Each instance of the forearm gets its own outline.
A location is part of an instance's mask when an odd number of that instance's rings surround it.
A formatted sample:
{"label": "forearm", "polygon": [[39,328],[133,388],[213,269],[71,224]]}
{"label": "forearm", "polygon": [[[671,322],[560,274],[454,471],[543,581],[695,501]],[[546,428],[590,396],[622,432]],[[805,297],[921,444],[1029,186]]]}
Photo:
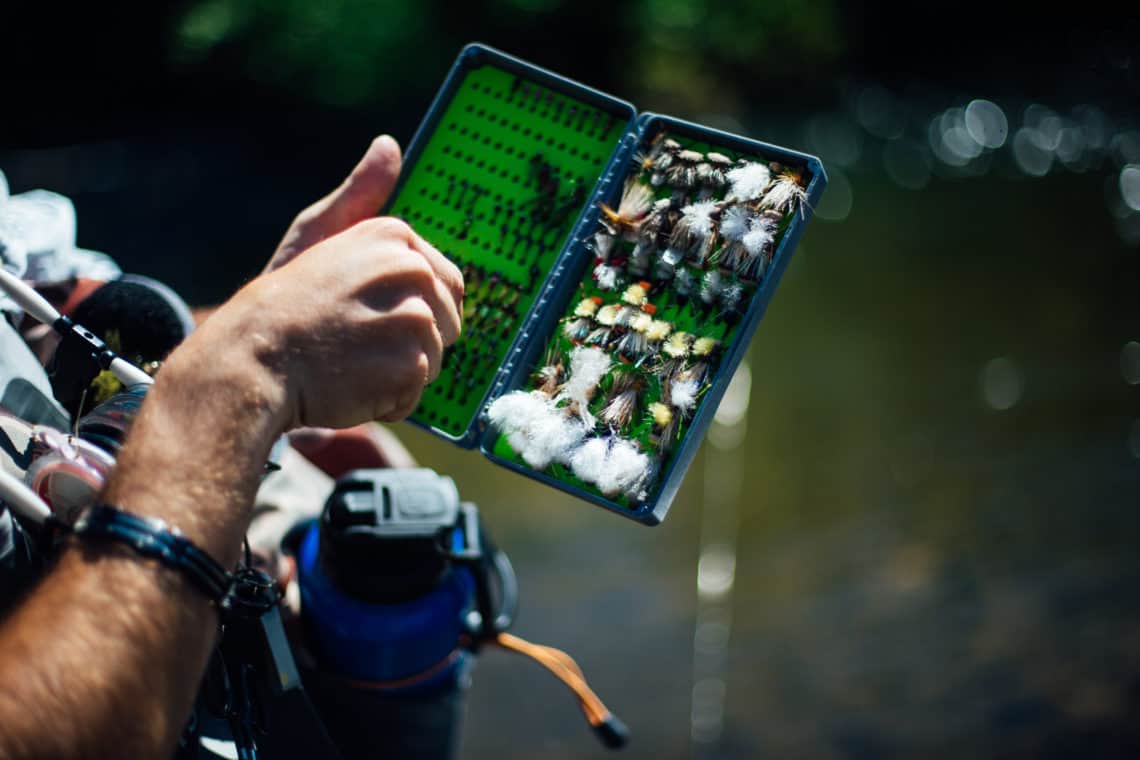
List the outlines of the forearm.
{"label": "forearm", "polygon": [[256,334],[256,327],[246,331],[232,318],[203,326],[169,359],[150,392],[103,495],[104,501],[134,512],[167,520],[226,567],[235,562],[249,511],[269,449],[283,428],[284,382],[260,353],[278,353],[280,347],[269,347],[275,339]]}
{"label": "forearm", "polygon": [[[461,329],[463,282],[460,270],[404,223],[394,218],[373,218],[397,180],[400,165],[398,148],[390,138],[380,138],[339,190],[300,214],[269,269],[211,315],[163,365],[104,494],[104,500],[132,512],[166,519],[226,566],[235,562],[261,470],[272,441],[286,426],[348,427],[369,420],[398,420],[413,412],[425,385],[439,373],[444,348],[455,341]],[[0,758],[70,756],[154,757],[170,753],[189,710],[216,631],[215,612],[186,579],[121,547],[82,549],[72,546],[37,590],[0,628]]]}
{"label": "forearm", "polygon": [[[6,621],[0,633],[0,757],[89,756],[148,757],[169,755],[188,714],[214,639],[218,617],[199,590],[171,570],[117,546],[72,544],[32,596]],[[164,519],[229,568],[236,561],[253,497],[269,447],[282,426],[282,384],[256,355],[257,335],[223,336],[198,334],[172,356],[150,392],[104,494],[104,500],[132,512]],[[206,355],[220,345],[232,347],[221,355]],[[203,330],[235,329],[219,323]]]}

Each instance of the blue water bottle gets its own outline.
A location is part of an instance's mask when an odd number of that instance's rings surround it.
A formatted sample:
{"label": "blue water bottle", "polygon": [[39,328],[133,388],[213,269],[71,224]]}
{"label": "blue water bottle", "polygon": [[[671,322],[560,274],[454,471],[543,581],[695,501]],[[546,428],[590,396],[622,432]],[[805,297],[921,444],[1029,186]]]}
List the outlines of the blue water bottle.
{"label": "blue water bottle", "polygon": [[476,582],[463,560],[478,554],[478,529],[474,505],[460,503],[455,482],[428,469],[377,469],[352,471],[339,480],[319,520],[304,532],[297,554],[306,657],[299,657],[303,680],[331,736],[346,758],[385,757],[450,758],[456,753],[464,691],[474,657],[466,646],[469,620],[475,606]]}

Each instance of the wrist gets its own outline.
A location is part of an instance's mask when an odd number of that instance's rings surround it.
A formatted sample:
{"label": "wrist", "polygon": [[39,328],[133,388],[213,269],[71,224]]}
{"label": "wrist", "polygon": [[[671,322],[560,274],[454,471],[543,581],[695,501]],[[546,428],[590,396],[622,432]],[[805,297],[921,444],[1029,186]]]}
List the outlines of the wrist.
{"label": "wrist", "polygon": [[267,312],[263,301],[272,294],[263,294],[256,280],[241,290],[227,306],[212,313],[169,358],[160,374],[171,384],[183,389],[197,387],[209,390],[211,397],[221,404],[240,406],[244,412],[256,412],[260,420],[255,430],[268,434],[270,443],[290,426],[294,413],[290,402],[287,343],[278,324],[261,317]]}
{"label": "wrist", "polygon": [[281,362],[285,352],[275,346],[275,336],[261,327],[252,311],[239,303],[216,313],[171,354],[157,376],[137,417],[102,498],[142,516],[161,518],[182,530],[189,539],[227,566],[235,560],[269,451],[292,416]]}
{"label": "wrist", "polygon": [[72,535],[93,542],[111,543],[128,547],[139,557],[157,560],[163,565],[178,572],[212,603],[219,604],[228,592],[232,580],[227,570],[185,537],[177,528],[173,528],[158,518],[138,516],[106,504],[97,504],[84,512],[76,523]]}

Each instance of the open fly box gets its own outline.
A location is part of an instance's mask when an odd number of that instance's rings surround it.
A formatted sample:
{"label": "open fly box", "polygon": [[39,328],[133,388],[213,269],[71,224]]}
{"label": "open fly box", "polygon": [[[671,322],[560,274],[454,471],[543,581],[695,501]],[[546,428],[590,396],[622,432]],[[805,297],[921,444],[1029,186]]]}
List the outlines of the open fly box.
{"label": "open fly box", "polygon": [[427,386],[411,421],[463,447],[478,448],[492,461],[647,525],[662,521],[827,180],[822,166],[815,157],[662,115],[637,113],[631,104],[476,43],[463,49],[407,150],[402,176],[385,212],[403,219],[460,267],[466,282],[462,336],[445,354],[439,379]]}

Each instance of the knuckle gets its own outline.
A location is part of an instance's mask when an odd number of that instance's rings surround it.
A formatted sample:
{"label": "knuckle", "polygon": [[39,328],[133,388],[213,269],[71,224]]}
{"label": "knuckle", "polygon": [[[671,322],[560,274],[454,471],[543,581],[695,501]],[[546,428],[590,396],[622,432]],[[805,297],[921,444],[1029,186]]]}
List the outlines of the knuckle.
{"label": "knuckle", "polygon": [[298,212],[293,221],[294,224],[299,225],[303,225],[311,222],[316,215],[315,205],[311,205]]}
{"label": "knuckle", "polygon": [[465,281],[460,271],[452,262],[448,261],[448,266],[445,270],[444,280],[449,290],[457,302],[461,302],[465,296]]}
{"label": "knuckle", "polygon": [[391,237],[406,243],[410,243],[413,238],[413,233],[411,227],[405,222],[399,218],[388,216],[383,217],[376,217],[371,220],[373,231],[378,235],[384,237]]}
{"label": "knuckle", "polygon": [[396,422],[404,419],[411,415],[415,410],[419,403],[421,392],[417,391],[413,394],[403,394],[394,402],[386,413],[377,417],[382,421],[389,422]]}
{"label": "knuckle", "polygon": [[432,372],[432,363],[427,352],[432,349],[428,348],[419,353],[416,358],[414,364],[415,377],[420,387],[430,381]]}
{"label": "knuckle", "polygon": [[406,418],[414,413],[419,404],[420,394],[418,391],[414,396],[409,397],[400,407],[398,411],[398,419],[401,420]]}
{"label": "knuckle", "polygon": [[444,345],[451,345],[457,340],[462,330],[462,314],[457,312],[446,312],[437,323],[437,327],[439,331],[439,337]]}
{"label": "knuckle", "polygon": [[417,382],[410,382],[397,394],[390,420],[397,420],[405,418],[414,412],[419,403],[424,385],[424,378],[422,375]]}
{"label": "knuckle", "polygon": [[422,387],[427,373],[422,365],[424,352],[416,350],[410,358],[401,364],[399,372],[400,387],[402,396],[411,391]]}
{"label": "knuckle", "polygon": [[421,329],[427,326],[434,326],[435,322],[435,315],[431,306],[421,297],[416,296],[407,298],[401,308],[401,311],[412,321],[415,328]]}
{"label": "knuckle", "polygon": [[[440,358],[443,348],[443,340],[436,315],[431,305],[419,297],[410,297],[399,308],[404,321],[403,325],[407,346],[425,357],[424,361],[430,363]],[[414,363],[420,362],[417,356]],[[421,378],[427,375],[423,373]]]}
{"label": "knuckle", "polygon": [[435,273],[429,263],[420,255],[412,253],[406,257],[405,265],[408,275],[416,287],[421,290],[425,290],[433,286],[435,278]]}
{"label": "knuckle", "polygon": [[384,236],[385,225],[384,224],[384,218],[380,217],[371,217],[362,220],[355,225],[354,229],[371,237],[379,238]]}
{"label": "knuckle", "polygon": [[292,226],[299,229],[304,229],[313,225],[318,219],[320,215],[320,209],[318,204],[313,204],[300,211],[293,220]]}
{"label": "knuckle", "polygon": [[444,349],[444,345],[438,330],[433,328],[428,337],[425,347],[424,355],[429,367],[440,367]]}

